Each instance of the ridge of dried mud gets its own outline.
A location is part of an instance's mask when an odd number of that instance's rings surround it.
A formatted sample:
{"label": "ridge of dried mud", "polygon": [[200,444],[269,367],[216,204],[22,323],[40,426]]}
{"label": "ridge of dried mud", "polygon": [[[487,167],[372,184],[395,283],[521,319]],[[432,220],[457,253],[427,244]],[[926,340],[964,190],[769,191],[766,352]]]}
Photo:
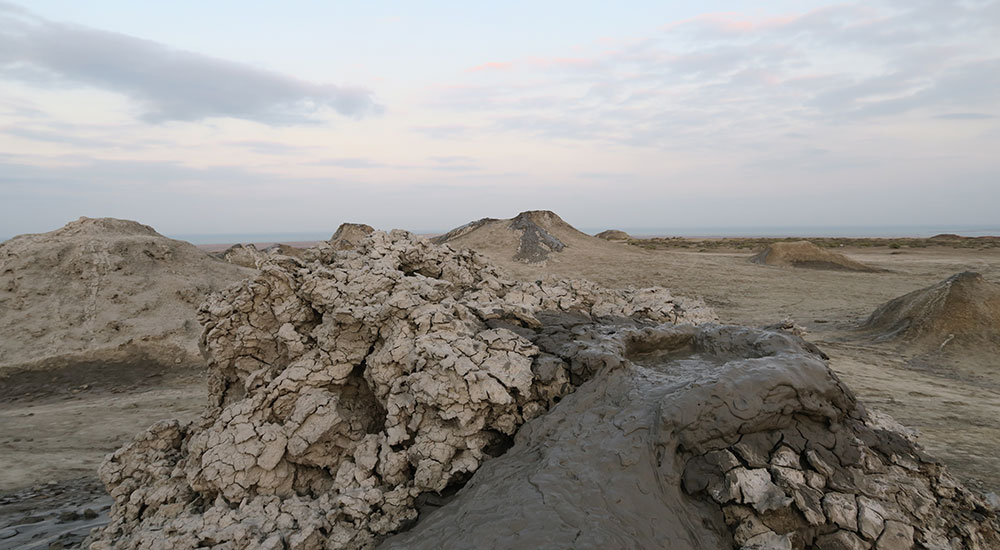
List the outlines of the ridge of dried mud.
{"label": "ridge of dried mud", "polygon": [[805,268],[865,272],[877,272],[881,270],[853,260],[842,254],[821,248],[808,241],[796,241],[794,242],[775,242],[759,253],[753,256],[750,261],[761,265],[782,266]]}
{"label": "ridge of dried mud", "polygon": [[476,253],[437,246],[403,231],[390,234],[374,232],[357,251],[318,250],[314,263],[281,256],[260,265],[260,274],[215,296],[202,307],[203,345],[213,359],[209,409],[197,425],[162,421],[107,459],[99,472],[115,501],[110,524],[94,537],[92,548],[183,548],[216,543],[231,547],[369,548],[380,538],[410,525],[417,517],[417,500],[424,495],[446,493],[465,482],[487,458],[504,450],[520,424],[541,414],[590,375],[594,364],[571,364],[542,352],[520,331],[543,327],[535,312],[556,311],[597,318],[630,318],[657,323],[714,321],[715,315],[700,302],[676,298],[664,289],[607,291],[585,281],[512,282]]}

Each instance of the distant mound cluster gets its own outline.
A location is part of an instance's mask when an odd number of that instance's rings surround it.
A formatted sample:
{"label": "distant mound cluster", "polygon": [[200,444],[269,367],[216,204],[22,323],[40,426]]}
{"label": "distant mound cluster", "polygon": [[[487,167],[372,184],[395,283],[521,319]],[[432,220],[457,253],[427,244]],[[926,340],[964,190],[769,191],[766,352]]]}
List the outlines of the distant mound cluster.
{"label": "distant mound cluster", "polygon": [[57,230],[41,234],[20,235],[0,244],[0,367],[39,366],[59,366],[86,361],[203,364],[197,345],[199,329],[195,318],[197,307],[206,296],[253,273],[248,270],[219,261],[189,243],[166,238],[149,226],[126,220],[81,218]]}
{"label": "distant mound cluster", "polygon": [[880,340],[910,342],[933,348],[982,347],[1000,348],[1000,285],[985,280],[980,274],[973,272],[962,272],[929,287],[912,292],[892,300],[876,309],[864,323],[861,328],[872,333]]}
{"label": "distant mound cluster", "polygon": [[878,272],[883,270],[852,260],[842,254],[821,248],[808,241],[798,241],[794,242],[778,242],[774,243],[750,259],[751,262],[763,265],[846,271],[865,272]]}

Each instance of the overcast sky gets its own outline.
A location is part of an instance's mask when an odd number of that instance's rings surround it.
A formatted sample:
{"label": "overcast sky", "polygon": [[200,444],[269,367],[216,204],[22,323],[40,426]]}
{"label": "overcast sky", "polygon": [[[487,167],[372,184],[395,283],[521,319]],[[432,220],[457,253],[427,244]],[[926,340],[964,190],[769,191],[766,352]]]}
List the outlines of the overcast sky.
{"label": "overcast sky", "polygon": [[54,229],[82,215],[136,219],[168,234],[332,231],[343,220],[418,230],[443,230],[482,217],[509,217],[524,209],[552,209],[577,226],[639,228],[729,226],[1000,225],[1000,1],[901,0],[897,2],[731,1],[697,3],[554,1],[499,2],[495,7],[475,7],[477,2],[391,2],[113,1],[0,0],[0,237]]}

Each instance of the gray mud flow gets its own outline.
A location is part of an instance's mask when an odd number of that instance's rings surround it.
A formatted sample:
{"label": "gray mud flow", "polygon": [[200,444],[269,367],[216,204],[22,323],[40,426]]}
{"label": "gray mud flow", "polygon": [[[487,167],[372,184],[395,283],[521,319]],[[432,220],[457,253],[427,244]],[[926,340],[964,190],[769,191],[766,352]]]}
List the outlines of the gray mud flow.
{"label": "gray mud flow", "polygon": [[109,520],[108,514],[112,501],[99,480],[94,477],[60,482],[51,482],[12,492],[0,493],[0,550],[49,550],[55,548],[77,548],[93,528],[107,524]]}
{"label": "gray mud flow", "polygon": [[[523,425],[505,455],[484,464],[454,499],[438,509],[424,508],[416,526],[381,543],[380,549],[539,548],[860,548],[963,547],[997,548],[996,517],[902,435],[870,417],[825,364],[796,337],[735,327],[625,329],[612,336],[623,344],[628,364],[602,370],[544,415]],[[574,347],[573,339],[592,337],[603,329],[576,326],[567,335],[536,339],[545,352],[561,354]]]}

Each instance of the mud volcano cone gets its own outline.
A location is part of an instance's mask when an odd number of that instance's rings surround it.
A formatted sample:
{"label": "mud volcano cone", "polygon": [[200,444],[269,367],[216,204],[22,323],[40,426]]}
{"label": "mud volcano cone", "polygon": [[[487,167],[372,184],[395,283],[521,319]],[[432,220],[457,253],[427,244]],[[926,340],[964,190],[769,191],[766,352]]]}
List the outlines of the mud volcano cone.
{"label": "mud volcano cone", "polygon": [[912,292],[892,300],[876,309],[862,326],[862,330],[873,332],[879,340],[886,341],[894,340],[907,341],[937,347],[965,345],[1000,347],[1000,286],[985,280],[980,274],[973,272],[962,272],[932,286]]}
{"label": "mud volcano cone", "polygon": [[794,242],[778,242],[774,243],[750,259],[751,262],[763,265],[833,270],[864,272],[877,272],[881,270],[853,260],[842,254],[821,248],[808,241],[798,241]]}
{"label": "mud volcano cone", "polygon": [[553,212],[545,210],[524,211],[511,219],[484,218],[461,226],[432,240],[437,244],[448,244],[458,248],[470,248],[480,251],[505,256],[517,262],[531,264],[543,264],[550,259],[554,259],[568,247],[576,247],[583,250],[606,245],[604,240],[585,234],[563,220]]}

